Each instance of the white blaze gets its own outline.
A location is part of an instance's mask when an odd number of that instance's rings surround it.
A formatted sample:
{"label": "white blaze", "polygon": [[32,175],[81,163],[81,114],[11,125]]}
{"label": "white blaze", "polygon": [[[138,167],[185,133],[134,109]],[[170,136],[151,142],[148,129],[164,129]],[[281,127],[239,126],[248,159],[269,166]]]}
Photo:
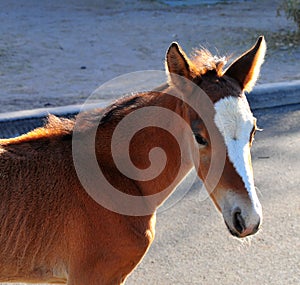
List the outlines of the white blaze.
{"label": "white blaze", "polygon": [[216,112],[215,119],[216,125],[223,136],[226,145],[229,158],[237,172],[241,177],[249,194],[249,196],[252,201],[254,207],[259,212],[261,211],[261,207],[257,197],[255,189],[252,169],[250,163],[249,164],[250,149],[249,143],[250,135],[254,125],[254,118],[245,96],[241,97],[225,97],[214,104]]}

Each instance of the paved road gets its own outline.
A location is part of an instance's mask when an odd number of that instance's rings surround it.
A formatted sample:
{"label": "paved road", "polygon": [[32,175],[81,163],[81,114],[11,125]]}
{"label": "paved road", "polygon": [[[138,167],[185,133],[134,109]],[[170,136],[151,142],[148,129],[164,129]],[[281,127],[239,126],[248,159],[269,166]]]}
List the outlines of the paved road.
{"label": "paved road", "polygon": [[209,200],[200,201],[198,189],[193,189],[185,198],[170,209],[158,215],[156,240],[138,269],[129,277],[127,285],[146,284],[205,284],[209,285],[220,284],[300,284],[300,227],[299,223],[300,211],[300,105],[281,108],[261,110],[254,112],[259,121],[259,126],[265,130],[257,135],[253,150],[254,167],[256,184],[261,194],[259,195],[264,209],[264,219],[262,231],[249,242],[241,242],[230,237],[220,217]]}
{"label": "paved road", "polygon": [[179,202],[168,210],[158,214],[156,238],[148,253],[138,268],[128,279],[127,285],[143,285],[196,284],[213,285],[240,284],[244,285],[255,284],[299,284],[300,278],[300,197],[299,193],[300,177],[300,104],[287,107],[264,109],[255,111],[255,115],[258,119],[258,125],[265,130],[257,134],[253,149],[253,162],[256,182],[264,211],[264,219],[262,231],[252,239],[242,242],[229,236],[222,219],[208,198],[203,201],[204,193],[195,187]]}

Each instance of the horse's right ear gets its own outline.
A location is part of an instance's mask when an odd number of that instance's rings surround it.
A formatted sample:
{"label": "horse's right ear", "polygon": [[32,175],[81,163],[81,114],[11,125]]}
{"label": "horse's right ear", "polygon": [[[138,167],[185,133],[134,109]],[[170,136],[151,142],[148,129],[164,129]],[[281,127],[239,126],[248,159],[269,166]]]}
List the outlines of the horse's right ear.
{"label": "horse's right ear", "polygon": [[181,76],[189,80],[193,79],[192,78],[191,73],[191,65],[190,61],[187,56],[178,44],[179,43],[173,42],[170,46],[166,54],[166,69],[169,79],[169,84],[174,85],[178,88],[182,90],[184,86],[181,85],[187,81],[183,79],[181,80],[180,76]]}
{"label": "horse's right ear", "polygon": [[266,51],[266,43],[264,37],[260,36],[257,41],[255,45],[249,50],[232,63],[225,72],[225,74],[237,80],[243,90],[250,92],[254,86],[258,78],[260,71],[261,66],[263,62]]}

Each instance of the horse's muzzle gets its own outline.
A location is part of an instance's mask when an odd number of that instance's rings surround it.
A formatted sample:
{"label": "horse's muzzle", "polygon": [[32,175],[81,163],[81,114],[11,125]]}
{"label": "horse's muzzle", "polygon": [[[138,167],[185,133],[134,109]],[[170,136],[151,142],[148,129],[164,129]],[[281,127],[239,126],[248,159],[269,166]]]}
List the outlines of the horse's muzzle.
{"label": "horse's muzzle", "polygon": [[259,229],[261,224],[261,219],[259,215],[258,215],[255,223],[248,225],[247,224],[244,217],[243,216],[241,211],[238,207],[233,211],[232,216],[232,220],[230,224],[224,219],[226,225],[229,231],[232,235],[236,237],[241,238],[251,235],[253,235],[258,232]]}

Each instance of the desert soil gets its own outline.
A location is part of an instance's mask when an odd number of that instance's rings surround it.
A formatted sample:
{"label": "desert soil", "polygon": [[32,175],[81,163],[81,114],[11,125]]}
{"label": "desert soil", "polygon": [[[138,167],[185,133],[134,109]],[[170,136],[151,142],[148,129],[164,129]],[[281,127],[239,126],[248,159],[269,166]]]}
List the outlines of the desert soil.
{"label": "desert soil", "polygon": [[172,40],[179,42],[187,53],[200,46],[208,47],[214,54],[238,56],[252,45],[260,34],[265,35],[269,48],[259,83],[286,81],[300,78],[299,67],[300,51],[299,42],[290,40],[290,34],[297,28],[293,22],[286,20],[285,15],[277,16],[276,11],[279,1],[265,0],[250,1],[231,4],[204,5],[180,7],[171,7],[158,1],[123,1],[115,0],[111,1],[97,0],[78,1],[74,0],[58,1],[14,0],[10,1],[0,0],[0,112],[4,112],[81,103],[99,86],[109,80],[126,73],[143,70],[163,70],[165,52]]}

